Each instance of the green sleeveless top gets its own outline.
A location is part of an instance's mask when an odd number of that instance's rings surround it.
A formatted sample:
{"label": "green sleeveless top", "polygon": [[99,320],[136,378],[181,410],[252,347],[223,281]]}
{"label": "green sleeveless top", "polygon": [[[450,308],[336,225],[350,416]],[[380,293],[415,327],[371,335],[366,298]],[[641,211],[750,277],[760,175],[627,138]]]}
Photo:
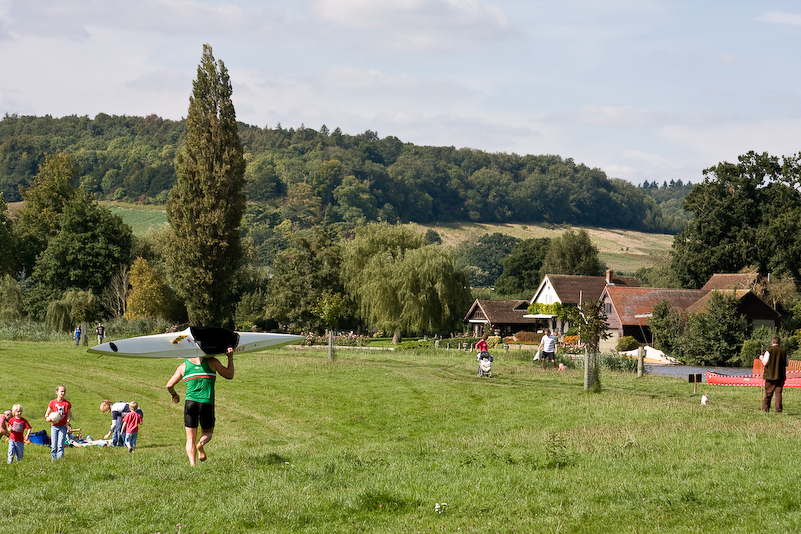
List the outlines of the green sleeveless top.
{"label": "green sleeveless top", "polygon": [[207,359],[201,359],[201,364],[197,365],[188,360],[185,361],[185,367],[183,380],[186,385],[186,400],[210,404],[214,404],[214,388],[216,377],[216,372],[211,369]]}

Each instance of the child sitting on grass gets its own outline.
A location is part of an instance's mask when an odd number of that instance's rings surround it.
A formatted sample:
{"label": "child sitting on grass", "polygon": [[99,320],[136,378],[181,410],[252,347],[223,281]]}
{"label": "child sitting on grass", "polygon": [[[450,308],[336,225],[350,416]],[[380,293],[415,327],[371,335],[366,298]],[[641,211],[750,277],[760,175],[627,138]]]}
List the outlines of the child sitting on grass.
{"label": "child sitting on grass", "polygon": [[17,461],[22,460],[24,453],[24,444],[31,432],[31,427],[27,420],[22,417],[23,407],[19,404],[15,404],[12,408],[12,416],[8,423],[8,429],[10,434],[9,438],[8,463],[11,464],[16,456]]}
{"label": "child sitting on grass", "polygon": [[3,414],[0,415],[0,436],[9,437],[8,422],[13,416],[11,410],[5,410]]}
{"label": "child sitting on grass", "polygon": [[129,403],[130,411],[122,418],[122,427],[121,431],[124,432],[125,439],[124,440],[129,452],[133,453],[136,446],[139,425],[142,424],[143,418],[141,414],[137,412],[138,403],[134,401]]}

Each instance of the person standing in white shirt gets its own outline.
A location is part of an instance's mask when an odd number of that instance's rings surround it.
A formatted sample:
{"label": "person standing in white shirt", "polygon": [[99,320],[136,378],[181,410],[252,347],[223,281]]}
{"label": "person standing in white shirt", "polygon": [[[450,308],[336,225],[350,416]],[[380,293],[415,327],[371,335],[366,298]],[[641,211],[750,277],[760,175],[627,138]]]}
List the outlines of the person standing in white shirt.
{"label": "person standing in white shirt", "polygon": [[547,362],[548,358],[553,364],[554,368],[557,368],[557,364],[555,360],[557,349],[556,336],[551,336],[551,332],[549,329],[545,329],[539,347],[541,351],[541,358],[543,371],[546,371]]}

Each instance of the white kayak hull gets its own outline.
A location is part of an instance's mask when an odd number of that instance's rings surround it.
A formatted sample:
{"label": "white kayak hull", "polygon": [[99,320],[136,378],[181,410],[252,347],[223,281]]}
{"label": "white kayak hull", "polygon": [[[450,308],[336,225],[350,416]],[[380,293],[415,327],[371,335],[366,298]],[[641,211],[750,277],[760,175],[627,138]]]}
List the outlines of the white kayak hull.
{"label": "white kayak hull", "polygon": [[181,332],[160,334],[128,338],[105,343],[89,348],[87,352],[111,356],[150,358],[181,358],[206,357],[224,354],[229,346],[233,346],[235,354],[259,351],[295,343],[304,339],[303,336],[288,334],[246,332],[236,332],[221,328],[192,326]]}

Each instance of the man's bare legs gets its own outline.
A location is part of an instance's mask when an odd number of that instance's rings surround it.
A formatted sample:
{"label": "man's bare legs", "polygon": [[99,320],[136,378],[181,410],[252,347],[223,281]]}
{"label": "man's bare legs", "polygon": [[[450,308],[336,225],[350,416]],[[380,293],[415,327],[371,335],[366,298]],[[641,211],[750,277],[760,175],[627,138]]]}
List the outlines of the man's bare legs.
{"label": "man's bare legs", "polygon": [[185,427],[186,433],[186,444],[185,449],[191,466],[195,466],[197,460],[204,462],[207,458],[204,447],[211,439],[213,434],[213,429],[202,429],[200,440],[196,443],[198,430],[195,428]]}
{"label": "man's bare legs", "polygon": [[198,455],[198,460],[202,462],[206,460],[207,458],[204,450],[204,446],[212,439],[213,428],[209,429],[203,429],[200,439],[198,442],[196,447]]}
{"label": "man's bare legs", "polygon": [[185,427],[186,433],[186,444],[185,449],[190,462],[190,466],[195,466],[196,462],[196,456],[197,452],[196,450],[195,443],[197,435],[197,428]]}

